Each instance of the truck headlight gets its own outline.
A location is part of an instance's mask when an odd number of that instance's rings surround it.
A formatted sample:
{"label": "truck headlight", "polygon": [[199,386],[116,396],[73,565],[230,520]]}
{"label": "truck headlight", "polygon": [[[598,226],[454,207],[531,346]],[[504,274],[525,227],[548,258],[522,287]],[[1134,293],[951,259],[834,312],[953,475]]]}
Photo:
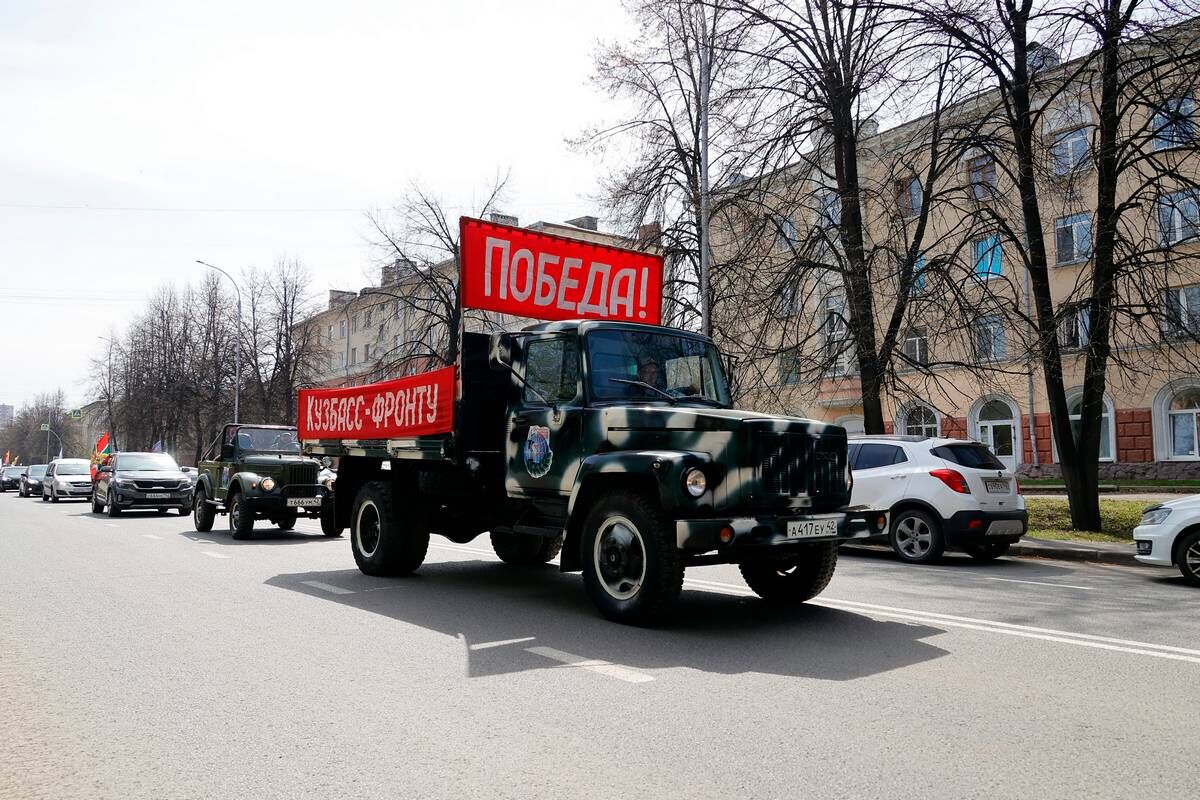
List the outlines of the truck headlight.
{"label": "truck headlight", "polygon": [[261,482],[261,487],[263,491],[269,492],[274,489],[276,484],[273,478],[269,477],[265,477]]}
{"label": "truck headlight", "polygon": [[1149,509],[1143,513],[1139,524],[1143,526],[1149,526],[1162,524],[1171,514],[1172,509],[1168,508],[1159,507]]}
{"label": "truck headlight", "polygon": [[691,496],[697,498],[701,496],[705,493],[707,487],[706,482],[706,478],[702,470],[695,468],[691,468],[684,474],[684,484],[687,491]]}

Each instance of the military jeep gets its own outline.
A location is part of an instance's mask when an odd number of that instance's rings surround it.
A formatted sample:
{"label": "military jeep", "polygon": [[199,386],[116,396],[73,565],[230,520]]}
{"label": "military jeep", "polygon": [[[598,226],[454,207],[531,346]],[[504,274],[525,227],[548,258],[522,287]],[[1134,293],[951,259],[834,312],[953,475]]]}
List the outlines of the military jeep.
{"label": "military jeep", "polygon": [[266,519],[282,530],[291,530],[301,514],[323,520],[322,529],[326,536],[339,536],[342,530],[324,522],[331,516],[321,512],[328,506],[332,510],[332,492],[317,480],[323,463],[301,455],[295,427],[252,424],[229,424],[209,447],[198,467],[199,473],[193,499],[193,518],[196,531],[210,532],[218,513],[228,514],[230,530],[234,539],[247,539],[252,537],[256,519]]}

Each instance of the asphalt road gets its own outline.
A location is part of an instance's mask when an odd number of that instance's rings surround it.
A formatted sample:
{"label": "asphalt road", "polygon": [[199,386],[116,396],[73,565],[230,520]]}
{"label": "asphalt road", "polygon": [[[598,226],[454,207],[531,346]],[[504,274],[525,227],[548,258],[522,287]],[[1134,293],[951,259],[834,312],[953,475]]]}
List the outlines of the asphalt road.
{"label": "asphalt road", "polygon": [[734,567],[692,569],[677,624],[666,630],[628,629],[597,617],[577,577],[548,568],[521,572],[498,564],[484,538],[462,547],[436,537],[419,575],[404,579],[370,579],[355,570],[347,538],[325,539],[312,522],[287,535],[265,526],[256,540],[235,543],[223,527],[199,536],[187,517],[128,514],[111,521],[80,503],[51,504],[0,494],[0,797],[223,798],[734,798],[1196,797],[1200,781],[1200,596],[1171,571],[1012,560],[982,566],[953,555],[937,567],[908,568],[879,553],[844,554],[827,593],[799,612],[776,613],[747,593]]}

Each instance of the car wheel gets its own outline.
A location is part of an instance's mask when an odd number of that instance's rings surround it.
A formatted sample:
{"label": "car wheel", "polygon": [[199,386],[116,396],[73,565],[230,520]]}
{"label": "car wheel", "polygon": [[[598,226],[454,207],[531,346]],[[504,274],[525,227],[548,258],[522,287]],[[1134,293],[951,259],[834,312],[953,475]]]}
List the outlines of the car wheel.
{"label": "car wheel", "polygon": [[91,501],[91,507],[92,513],[97,514],[103,513],[105,506],[103,502],[99,500],[94,489]]}
{"label": "car wheel", "polygon": [[41,498],[42,502],[49,502],[49,497],[45,489],[43,487],[41,494]]}
{"label": "car wheel", "polygon": [[1178,566],[1184,578],[1191,584],[1195,586],[1200,586],[1200,531],[1194,531],[1180,542],[1177,559]]}
{"label": "car wheel", "polygon": [[59,503],[60,499],[54,487],[51,487],[50,494],[50,498],[51,502],[55,503]]}
{"label": "car wheel", "polygon": [[1006,554],[1010,547],[1010,543],[1006,542],[987,542],[976,544],[963,544],[963,550],[974,559],[982,561],[992,561]]}
{"label": "car wheel", "polygon": [[118,504],[113,491],[109,489],[106,495],[107,516],[112,517],[118,517],[121,513],[121,509]]}
{"label": "car wheel", "polygon": [[769,602],[781,605],[797,605],[815,597],[825,589],[834,574],[837,561],[838,550],[836,542],[819,542],[806,545],[804,550],[785,559],[758,560],[745,562],[739,565],[740,572],[748,586],[760,597]]}
{"label": "car wheel", "polygon": [[253,512],[246,505],[241,491],[231,493],[229,512],[229,522],[231,534],[234,539],[243,540],[251,538],[253,534],[254,520]]}
{"label": "car wheel", "polygon": [[926,564],[936,562],[943,554],[945,545],[939,525],[930,514],[919,510],[906,510],[893,517],[889,535],[889,540],[894,551],[901,560],[909,563]]}
{"label": "car wheel", "polygon": [[194,496],[193,507],[194,527],[197,532],[209,532],[213,527],[216,514],[216,508],[207,502],[206,494],[203,488],[198,488]]}

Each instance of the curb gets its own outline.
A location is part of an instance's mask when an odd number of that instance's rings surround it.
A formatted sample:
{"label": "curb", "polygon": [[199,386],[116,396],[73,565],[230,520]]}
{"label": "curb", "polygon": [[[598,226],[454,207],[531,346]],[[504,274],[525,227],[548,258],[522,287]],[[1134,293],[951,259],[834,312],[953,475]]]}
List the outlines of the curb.
{"label": "curb", "polygon": [[1012,544],[1007,555],[1014,556],[1111,564],[1127,566],[1145,566],[1136,560],[1132,546],[1132,542],[1128,552],[1081,546],[1057,546],[1041,544],[1042,540],[1037,540],[1040,544],[1029,544],[1024,541]]}

